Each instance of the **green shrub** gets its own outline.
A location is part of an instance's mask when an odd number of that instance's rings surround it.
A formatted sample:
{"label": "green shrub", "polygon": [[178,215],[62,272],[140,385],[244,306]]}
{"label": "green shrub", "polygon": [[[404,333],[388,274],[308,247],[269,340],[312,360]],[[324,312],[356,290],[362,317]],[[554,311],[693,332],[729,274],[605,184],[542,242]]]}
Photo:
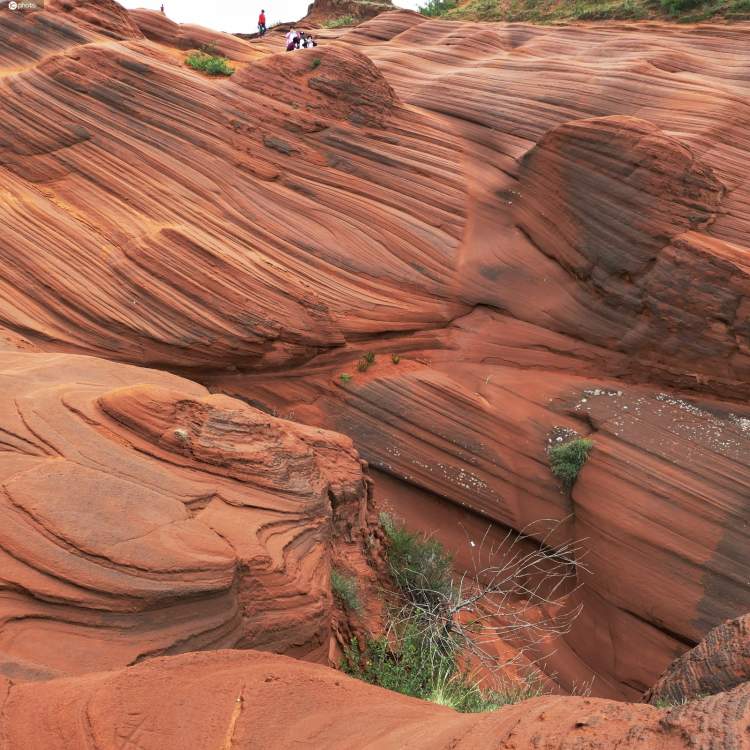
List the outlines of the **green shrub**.
{"label": "green shrub", "polygon": [[552,473],[560,480],[566,489],[570,489],[575,482],[581,469],[586,462],[594,443],[590,439],[578,438],[561,444],[552,446],[549,450],[549,463]]}
{"label": "green shrub", "polygon": [[400,355],[394,353],[391,356],[392,363],[395,365],[399,364],[399,363],[401,359]]}
{"label": "green shrub", "polygon": [[331,570],[331,584],[332,592],[347,609],[354,612],[361,612],[362,606],[359,597],[357,584],[354,578],[335,568]]}
{"label": "green shrub", "polygon": [[381,513],[380,520],[388,541],[388,562],[391,575],[396,586],[409,600],[418,605],[431,605],[435,599],[449,595],[452,587],[452,559],[438,540],[426,537],[419,533],[408,531],[405,527],[397,525],[389,514]]}
{"label": "green shrub", "polygon": [[365,359],[369,365],[370,365],[374,364],[376,357],[375,353],[371,351],[367,351],[363,357],[364,361]]}
{"label": "green shrub", "polygon": [[229,61],[225,57],[213,56],[203,52],[193,52],[185,60],[186,64],[194,69],[201,71],[213,76],[230,76],[234,73],[234,69],[229,65]]}
{"label": "green shrub", "polygon": [[676,15],[683,11],[695,8],[704,3],[704,0],[660,0],[661,7],[671,15]]}
{"label": "green shrub", "polygon": [[[482,644],[502,641],[494,618],[489,626],[481,624],[478,613],[510,614],[510,633],[518,626],[516,606],[505,607],[507,596],[528,595],[530,600],[549,604],[548,593],[535,597],[523,572],[517,581],[512,574],[498,586],[498,577],[508,576],[507,561],[502,556],[484,569],[495,582],[472,585],[459,576],[454,582],[450,556],[438,541],[399,526],[388,513],[381,513],[380,520],[385,537],[388,563],[394,586],[387,603],[388,613],[384,635],[368,638],[363,646],[356,638],[345,648],[341,669],[351,675],[367,682],[414,697],[445,705],[462,712],[489,711],[542,693],[538,674],[532,671],[520,684],[509,687],[497,661],[489,671],[492,689],[485,688],[464,669],[468,656],[482,653],[492,659],[491,652],[483,650]],[[524,564],[530,569],[536,569],[536,561],[560,560],[566,570],[570,565],[570,549],[566,547],[555,556],[541,542],[538,557],[532,552]],[[552,622],[550,633],[560,633],[565,620]],[[556,603],[565,597],[551,597]],[[562,573],[562,581],[571,574]]]}
{"label": "green shrub", "polygon": [[320,66],[321,62],[321,58],[314,58],[312,62],[311,67],[313,70]]}
{"label": "green shrub", "polygon": [[346,648],[341,668],[345,673],[369,683],[410,696],[450,707],[459,712],[484,712],[540,694],[539,690],[528,688],[519,688],[502,691],[483,689],[479,682],[459,670],[458,663],[459,652],[457,646],[451,653],[444,653],[433,640],[426,637],[424,630],[416,620],[407,620],[391,643],[385,636],[369,639],[364,648],[360,648],[357,638],[353,638],[350,646]]}
{"label": "green shrub", "polygon": [[458,3],[453,0],[429,0],[425,5],[418,8],[419,13],[426,16],[433,17],[437,17],[441,16],[450,10],[455,9]]}
{"label": "green shrub", "polygon": [[365,372],[369,369],[370,365],[366,358],[362,357],[358,362],[357,365],[357,370],[360,372]]}
{"label": "green shrub", "polygon": [[342,27],[355,25],[356,20],[352,15],[347,15],[336,18],[328,20],[323,24],[325,28],[333,29]]}
{"label": "green shrub", "polygon": [[346,383],[350,381],[351,381],[352,377],[350,374],[346,373],[341,373],[339,377],[342,382]]}

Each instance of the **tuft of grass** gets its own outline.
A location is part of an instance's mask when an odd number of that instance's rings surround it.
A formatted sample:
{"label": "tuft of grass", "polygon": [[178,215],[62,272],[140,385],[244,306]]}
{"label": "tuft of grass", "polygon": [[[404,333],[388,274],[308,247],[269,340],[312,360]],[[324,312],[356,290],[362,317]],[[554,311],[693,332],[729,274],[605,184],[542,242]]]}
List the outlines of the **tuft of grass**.
{"label": "tuft of grass", "polygon": [[340,377],[340,380],[344,383],[346,383],[352,380],[352,376],[350,374],[346,373],[341,373],[339,377]]}
{"label": "tuft of grass", "polygon": [[395,523],[392,517],[386,513],[380,513],[380,522],[388,541],[388,560],[391,576],[396,586],[409,597],[418,597],[416,604],[428,604],[423,601],[432,591],[438,595],[450,593],[452,585],[452,559],[439,541],[411,531]]}
{"label": "tuft of grass", "polygon": [[443,630],[441,636],[436,639],[424,614],[430,610],[429,596],[453,591],[451,557],[437,540],[412,532],[397,524],[388,513],[380,513],[380,521],[387,540],[388,563],[393,581],[407,603],[390,622],[386,635],[371,637],[362,645],[355,637],[345,649],[341,669],[348,674],[369,683],[407,695],[450,707],[459,712],[487,712],[541,694],[540,683],[530,680],[517,686],[488,689],[459,665],[464,661],[461,643],[449,628]]}
{"label": "tuft of grass", "polygon": [[366,358],[362,357],[358,362],[357,365],[357,370],[360,372],[365,372],[369,369],[370,365]]}
{"label": "tuft of grass", "polygon": [[418,8],[418,12],[423,15],[430,17],[438,17],[443,15],[447,12],[457,7],[457,2],[454,0],[429,0],[425,5]]}
{"label": "tuft of grass", "polygon": [[319,67],[321,63],[321,59],[319,58],[314,58],[311,64],[311,69],[315,69]]}
{"label": "tuft of grass", "polygon": [[401,359],[400,355],[393,353],[391,356],[392,363],[395,365],[399,364],[399,363]]}
{"label": "tuft of grass", "polygon": [[185,60],[186,64],[192,68],[206,73],[212,76],[230,76],[236,71],[230,66],[227,58],[210,55],[202,51],[191,53]]}
{"label": "tuft of grass", "polygon": [[359,596],[356,580],[352,577],[333,567],[330,576],[332,592],[348,610],[358,613],[362,611],[362,606]]}
{"label": "tuft of grass", "polygon": [[551,447],[548,454],[550,468],[552,472],[562,483],[567,490],[571,489],[577,478],[580,471],[586,462],[593,447],[593,440],[582,438],[578,438]]}
{"label": "tuft of grass", "polygon": [[346,15],[325,21],[323,25],[326,28],[332,29],[355,25],[357,21],[353,15]]}
{"label": "tuft of grass", "polygon": [[368,363],[370,365],[374,364],[376,357],[375,353],[371,351],[367,351],[363,357]]}

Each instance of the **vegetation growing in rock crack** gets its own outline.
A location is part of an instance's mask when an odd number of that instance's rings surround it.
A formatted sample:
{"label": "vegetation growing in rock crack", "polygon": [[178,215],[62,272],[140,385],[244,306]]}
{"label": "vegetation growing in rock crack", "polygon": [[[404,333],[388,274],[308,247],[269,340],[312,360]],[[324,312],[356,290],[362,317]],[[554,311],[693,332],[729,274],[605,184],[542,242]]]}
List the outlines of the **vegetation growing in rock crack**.
{"label": "vegetation growing in rock crack", "polygon": [[[568,631],[581,606],[567,606],[567,597],[575,590],[580,548],[576,543],[552,547],[550,537],[559,524],[551,521],[519,534],[509,532],[497,545],[488,543],[489,530],[477,546],[473,569],[460,575],[454,570],[451,557],[439,541],[398,525],[389,514],[381,514],[381,523],[388,542],[388,563],[394,589],[389,600],[385,632],[362,643],[355,639],[345,648],[342,669],[355,677],[392,690],[468,712],[491,710],[541,693],[537,673],[531,668],[520,683],[507,680],[507,668],[523,663],[527,650]],[[514,645],[517,654],[503,661],[498,658],[494,644],[501,642]],[[548,605],[546,614],[540,614],[542,604]]]}
{"label": "vegetation growing in rock crack", "polygon": [[315,69],[320,66],[321,62],[321,58],[314,58],[311,64],[311,69]]}
{"label": "vegetation growing in rock crack", "polygon": [[391,357],[392,363],[396,365],[400,363],[401,357],[397,354],[395,353],[391,355]]}
{"label": "vegetation growing in rock crack", "polygon": [[351,381],[352,377],[350,374],[346,373],[341,373],[339,377],[340,377],[340,380],[344,383]]}
{"label": "vegetation growing in rock crack", "polygon": [[578,477],[580,471],[586,462],[593,447],[593,441],[585,438],[577,438],[549,448],[548,454],[550,468],[552,472],[562,483],[566,490],[570,490]]}
{"label": "vegetation growing in rock crack", "polygon": [[668,709],[688,704],[693,700],[701,700],[707,696],[703,694],[700,694],[692,698],[689,698],[684,696],[678,697],[662,697],[651,701],[651,704],[657,708],[662,709]]}
{"label": "vegetation growing in rock crack", "polygon": [[454,0],[429,0],[425,5],[418,8],[419,12],[423,15],[431,17],[438,17],[457,7],[457,2]]}
{"label": "vegetation growing in rock crack", "polygon": [[355,17],[350,15],[346,15],[336,18],[327,20],[323,24],[325,28],[331,29],[354,25],[356,21]]}
{"label": "vegetation growing in rock crack", "polygon": [[357,366],[357,371],[364,372],[368,370],[371,364],[363,357],[358,361]]}
{"label": "vegetation growing in rock crack", "polygon": [[356,579],[333,567],[331,573],[331,587],[334,594],[347,609],[353,612],[360,612],[363,608],[359,597]]}
{"label": "vegetation growing in rock crack", "polygon": [[375,353],[371,351],[369,351],[364,354],[363,359],[370,365],[374,364],[376,357]]}
{"label": "vegetation growing in rock crack", "polygon": [[210,54],[204,51],[198,51],[190,54],[185,60],[186,64],[194,69],[204,72],[212,76],[230,76],[234,73],[234,69],[229,64],[228,59],[220,56]]}

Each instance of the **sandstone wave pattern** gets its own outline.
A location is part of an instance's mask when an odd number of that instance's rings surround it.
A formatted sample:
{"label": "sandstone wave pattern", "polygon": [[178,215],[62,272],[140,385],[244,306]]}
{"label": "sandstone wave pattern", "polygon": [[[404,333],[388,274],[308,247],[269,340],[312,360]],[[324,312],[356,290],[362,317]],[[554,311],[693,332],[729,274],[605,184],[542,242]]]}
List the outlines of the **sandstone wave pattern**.
{"label": "sandstone wave pattern", "polygon": [[[747,580],[750,477],[750,300],[747,76],[750,26],[603,25],[560,27],[440,22],[406,12],[386,13],[347,32],[323,32],[321,47],[285,56],[273,32],[256,43],[177,24],[144,10],[129,14],[114,2],[49,1],[46,11],[21,15],[0,7],[0,330],[3,340],[3,514],[0,547],[7,560],[0,648],[10,679],[50,678],[125,667],[148,657],[232,646],[266,648],[325,661],[332,622],[328,574],[337,539],[367,534],[371,486],[362,473],[360,454],[376,472],[376,498],[407,514],[415,507],[443,508],[448,517],[519,532],[541,518],[556,520],[567,539],[586,539],[588,576],[578,593],[584,614],[554,653],[539,655],[564,689],[592,679],[596,696],[637,699],[681,655],[722,622],[750,611]],[[596,446],[572,493],[565,494],[547,468],[547,447],[561,435],[590,436]],[[210,79],[184,66],[185,49],[214,43],[237,70],[228,79]],[[644,705],[634,710],[648,728],[671,721]],[[468,541],[449,523],[439,531],[452,549]],[[356,365],[370,351],[376,361],[362,373]],[[689,708],[672,715],[677,736]],[[730,705],[745,705],[741,685]]]}
{"label": "sandstone wave pattern", "polygon": [[210,395],[200,386],[171,375],[82,356],[8,353],[0,355],[0,370],[4,385],[0,408],[0,434],[2,438],[0,559],[2,566],[0,648],[0,672],[14,679],[35,680],[125,666],[155,655],[233,646],[263,648],[326,660],[329,648],[332,602],[328,583],[334,537],[343,540],[366,530],[369,492],[358,456],[346,437],[273,418],[226,396]]}

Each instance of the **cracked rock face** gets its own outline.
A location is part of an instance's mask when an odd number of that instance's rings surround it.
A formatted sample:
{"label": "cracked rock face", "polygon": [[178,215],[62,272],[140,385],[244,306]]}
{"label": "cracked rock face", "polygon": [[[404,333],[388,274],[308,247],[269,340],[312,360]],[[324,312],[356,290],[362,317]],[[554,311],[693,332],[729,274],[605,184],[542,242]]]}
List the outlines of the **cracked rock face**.
{"label": "cracked rock face", "polygon": [[328,578],[336,518],[348,521],[350,533],[364,532],[368,494],[359,458],[347,437],[274,418],[232,398],[209,395],[202,387],[174,376],[76,355],[0,354],[0,372],[4,385],[0,405],[0,483],[0,560],[2,564],[0,650],[0,672],[19,680],[95,671],[130,664],[154,655],[233,646],[273,648],[321,658],[327,654],[331,605]]}

